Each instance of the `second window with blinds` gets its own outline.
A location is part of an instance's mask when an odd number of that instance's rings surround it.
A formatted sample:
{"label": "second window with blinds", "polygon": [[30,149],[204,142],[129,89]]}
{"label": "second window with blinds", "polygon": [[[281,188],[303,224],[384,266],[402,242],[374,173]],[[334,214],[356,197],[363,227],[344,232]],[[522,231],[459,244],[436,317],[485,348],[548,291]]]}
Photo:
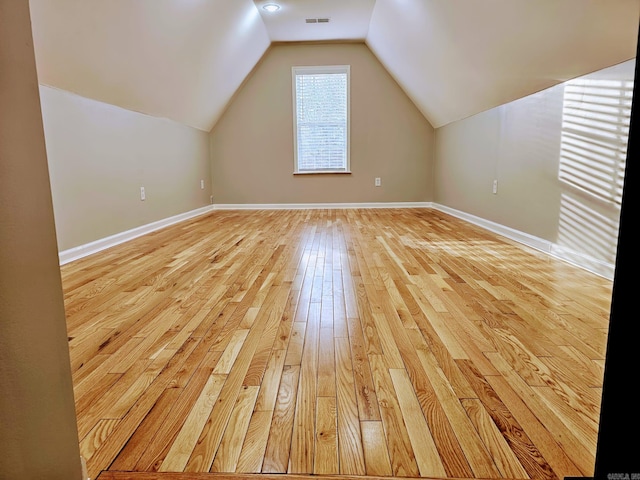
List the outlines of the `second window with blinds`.
{"label": "second window with blinds", "polygon": [[321,173],[350,173],[349,148],[349,123],[350,103],[349,98],[350,68],[347,64],[339,66],[292,67],[293,80],[294,167],[294,174]]}

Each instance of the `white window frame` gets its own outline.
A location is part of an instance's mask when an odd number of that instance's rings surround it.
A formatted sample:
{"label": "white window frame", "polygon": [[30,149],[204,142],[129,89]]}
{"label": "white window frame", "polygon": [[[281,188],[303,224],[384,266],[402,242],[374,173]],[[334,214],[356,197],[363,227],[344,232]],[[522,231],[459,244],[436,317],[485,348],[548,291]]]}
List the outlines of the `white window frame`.
{"label": "white window frame", "polygon": [[[350,76],[350,65],[331,65],[329,66],[292,66],[292,86],[293,108],[293,128],[294,150],[294,175],[311,174],[350,174]],[[297,104],[297,96],[296,79],[297,75],[312,74],[337,74],[336,73],[347,74],[347,86],[346,105],[347,109],[346,142],[346,155],[345,168],[337,169],[300,170],[298,164],[298,127]]]}

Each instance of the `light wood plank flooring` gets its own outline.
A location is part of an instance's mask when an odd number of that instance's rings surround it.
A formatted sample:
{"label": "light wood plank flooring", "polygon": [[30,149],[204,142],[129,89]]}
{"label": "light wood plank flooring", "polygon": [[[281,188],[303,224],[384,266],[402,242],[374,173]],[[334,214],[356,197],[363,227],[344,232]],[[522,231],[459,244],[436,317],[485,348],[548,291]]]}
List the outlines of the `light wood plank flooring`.
{"label": "light wood plank flooring", "polygon": [[219,211],[167,228],[62,267],[81,452],[94,479],[100,471],[233,472],[425,477],[550,479],[593,474],[611,288],[609,281],[434,210],[422,209]]}

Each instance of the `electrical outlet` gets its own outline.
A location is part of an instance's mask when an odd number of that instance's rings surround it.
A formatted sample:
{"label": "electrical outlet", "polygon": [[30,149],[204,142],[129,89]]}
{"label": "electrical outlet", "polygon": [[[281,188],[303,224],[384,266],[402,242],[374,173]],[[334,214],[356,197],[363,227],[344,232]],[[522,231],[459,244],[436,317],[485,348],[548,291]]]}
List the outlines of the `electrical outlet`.
{"label": "electrical outlet", "polygon": [[201,179],[200,182],[200,188],[203,189],[205,188],[205,184],[203,179]]}
{"label": "electrical outlet", "polygon": [[375,180],[375,185],[376,187],[380,187],[381,185],[381,179],[380,177],[376,177]]}
{"label": "electrical outlet", "polygon": [[144,201],[146,198],[145,187],[140,187],[140,197],[141,201]]}
{"label": "electrical outlet", "polygon": [[492,192],[493,194],[497,194],[498,186],[498,181],[497,179],[493,181],[493,187]]}
{"label": "electrical outlet", "polygon": [[210,204],[213,204],[214,202],[213,195],[211,195],[210,198]]}

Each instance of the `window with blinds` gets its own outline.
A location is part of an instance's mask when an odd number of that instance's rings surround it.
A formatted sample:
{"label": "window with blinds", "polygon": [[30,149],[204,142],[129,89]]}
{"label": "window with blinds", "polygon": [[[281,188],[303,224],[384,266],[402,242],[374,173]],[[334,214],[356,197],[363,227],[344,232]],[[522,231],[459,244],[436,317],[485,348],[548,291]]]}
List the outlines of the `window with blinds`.
{"label": "window with blinds", "polygon": [[633,81],[626,80],[582,79],[571,80],[565,84],[559,178],[605,201],[619,206],[621,202],[625,168],[633,88]]}
{"label": "window with blinds", "polygon": [[293,67],[294,143],[295,173],[316,173],[349,172],[349,80],[350,70],[349,66],[324,66],[322,67]]}

